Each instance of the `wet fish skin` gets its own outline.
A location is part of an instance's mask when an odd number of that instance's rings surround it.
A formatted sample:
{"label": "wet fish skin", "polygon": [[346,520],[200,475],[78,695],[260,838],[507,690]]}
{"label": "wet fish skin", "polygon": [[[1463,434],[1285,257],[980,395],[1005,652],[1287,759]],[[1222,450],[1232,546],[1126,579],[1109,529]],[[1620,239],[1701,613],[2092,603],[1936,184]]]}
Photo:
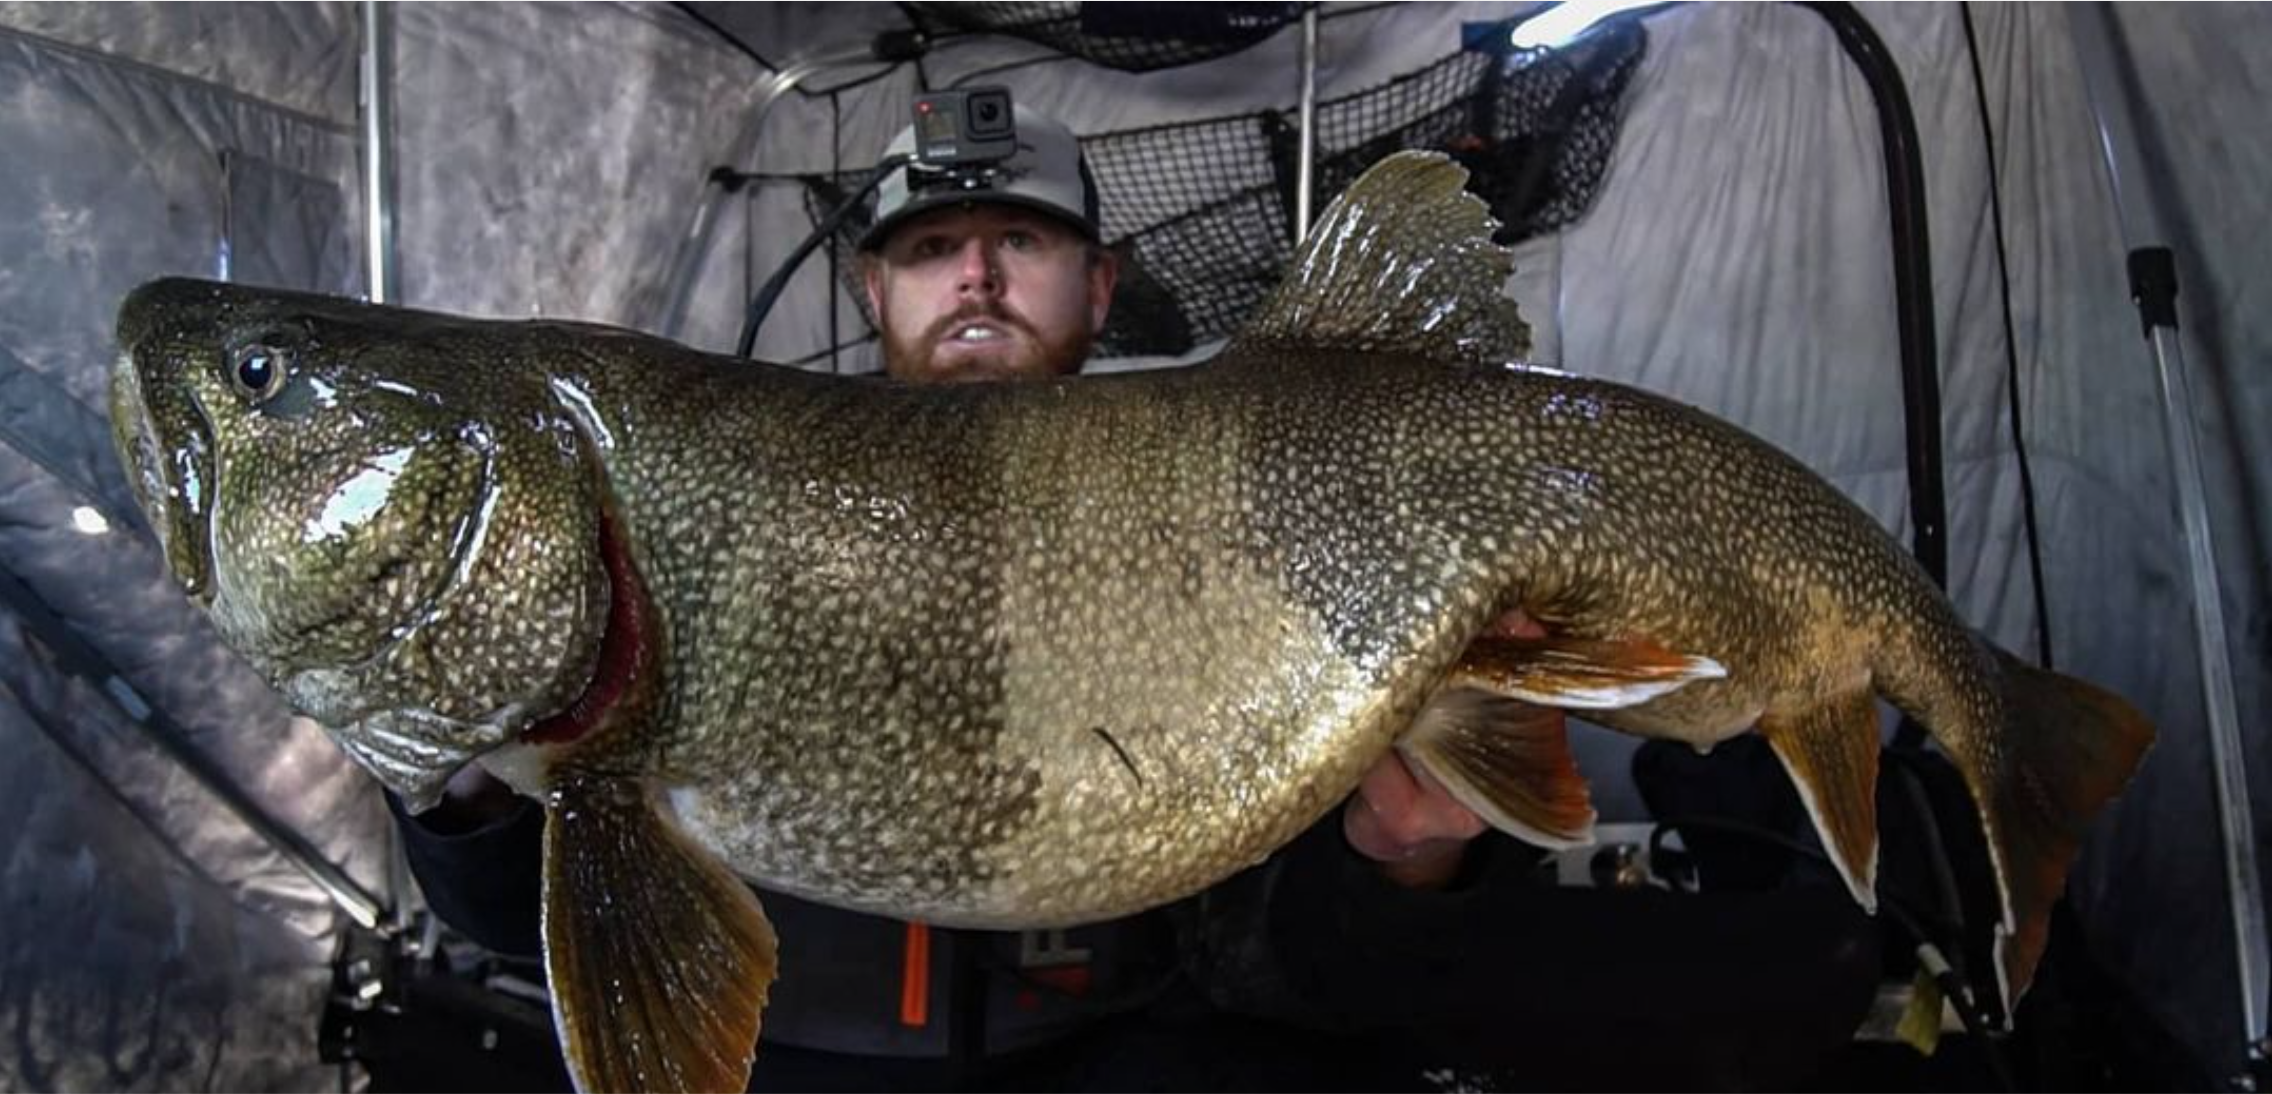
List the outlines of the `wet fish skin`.
{"label": "wet fish skin", "polygon": [[[172,570],[210,615],[224,640],[387,784],[424,806],[468,756],[507,741],[535,715],[565,704],[590,676],[601,633],[607,585],[599,567],[590,470],[531,355],[549,350],[524,338],[455,338],[443,353],[408,338],[381,312],[321,298],[272,298],[234,286],[177,280],[143,286],[122,305],[111,400],[117,445],[143,508],[159,523]],[[278,378],[274,390],[257,394],[237,379],[251,357],[265,361]]]}
{"label": "wet fish skin", "polygon": [[[1858,899],[1874,902],[1875,693],[1917,713],[1963,770],[1990,831],[2021,988],[2083,823],[2134,770],[2152,730],[2118,699],[2025,669],[1979,640],[1871,518],[1797,462],[1710,415],[1619,385],[1503,366],[1522,334],[1497,292],[1507,265],[1455,169],[1397,156],[1338,202],[1281,293],[1223,357],[1196,369],[1027,385],[920,389],[746,365],[601,327],[469,320],[199,283],[159,282],[127,302],[116,401],[122,444],[176,569],[235,645],[324,721],[382,780],[417,797],[472,759],[547,802],[547,949],[569,1046],[585,1086],[739,1085],[731,1044],[753,1041],[773,941],[718,863],[774,887],[891,915],[978,926],[1037,926],[1107,917],[1186,895],[1261,857],[1330,809],[1394,746],[1512,831],[1576,840],[1590,812],[1570,798],[1566,744],[1526,741],[1472,693],[1591,709],[1595,721],[1704,746],[1758,724],[1794,775]],[[228,386],[244,347],[289,342],[293,364],[329,392],[279,409]],[[305,543],[333,500],[407,446],[386,499],[348,535]],[[669,983],[716,983],[735,1004],[691,1017]],[[1537,643],[1490,638],[1493,622],[1519,607],[1551,630]],[[436,515],[471,501],[487,534],[435,533]],[[353,591],[395,559],[405,580],[385,596]],[[629,985],[625,1009],[590,1005],[612,976]],[[2049,710],[2070,734],[2015,725],[2014,714]],[[591,955],[637,951],[655,965],[608,966]],[[475,651],[536,683],[517,693]]]}

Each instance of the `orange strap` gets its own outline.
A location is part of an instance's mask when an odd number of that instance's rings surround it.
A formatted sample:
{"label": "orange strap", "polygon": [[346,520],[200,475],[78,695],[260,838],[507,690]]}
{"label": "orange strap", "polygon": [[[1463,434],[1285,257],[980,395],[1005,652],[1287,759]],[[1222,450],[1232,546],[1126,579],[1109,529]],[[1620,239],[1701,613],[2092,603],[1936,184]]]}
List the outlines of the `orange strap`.
{"label": "orange strap", "polygon": [[900,1018],[903,1025],[920,1029],[927,1025],[928,1013],[930,957],[930,931],[926,923],[909,921],[906,926]]}

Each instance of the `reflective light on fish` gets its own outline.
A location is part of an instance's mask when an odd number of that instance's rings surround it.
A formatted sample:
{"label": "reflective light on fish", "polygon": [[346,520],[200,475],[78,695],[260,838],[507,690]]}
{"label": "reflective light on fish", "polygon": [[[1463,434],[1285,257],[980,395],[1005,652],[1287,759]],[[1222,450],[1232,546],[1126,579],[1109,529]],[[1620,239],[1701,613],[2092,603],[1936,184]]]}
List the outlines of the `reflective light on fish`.
{"label": "reflective light on fish", "polygon": [[1556,393],[1547,399],[1543,407],[1544,415],[1550,419],[1566,418],[1589,422],[1598,422],[1602,417],[1605,410],[1601,400],[1585,394],[1573,393]]}
{"label": "reflective light on fish", "polygon": [[385,507],[394,486],[414,453],[411,448],[398,448],[385,452],[372,459],[369,465],[342,484],[327,500],[321,512],[307,523],[306,534],[310,542],[337,539],[362,526]]}

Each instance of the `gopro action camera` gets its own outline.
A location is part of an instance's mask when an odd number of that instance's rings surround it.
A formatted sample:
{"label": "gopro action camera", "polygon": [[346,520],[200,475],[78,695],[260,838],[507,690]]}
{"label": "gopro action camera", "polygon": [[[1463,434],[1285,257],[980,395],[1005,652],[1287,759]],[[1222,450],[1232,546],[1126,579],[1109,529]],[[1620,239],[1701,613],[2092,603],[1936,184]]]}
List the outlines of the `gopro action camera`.
{"label": "gopro action camera", "polygon": [[930,93],[917,97],[914,106],[917,162],[927,168],[946,171],[990,165],[1008,158],[1016,152],[1016,130],[1009,89],[996,86]]}

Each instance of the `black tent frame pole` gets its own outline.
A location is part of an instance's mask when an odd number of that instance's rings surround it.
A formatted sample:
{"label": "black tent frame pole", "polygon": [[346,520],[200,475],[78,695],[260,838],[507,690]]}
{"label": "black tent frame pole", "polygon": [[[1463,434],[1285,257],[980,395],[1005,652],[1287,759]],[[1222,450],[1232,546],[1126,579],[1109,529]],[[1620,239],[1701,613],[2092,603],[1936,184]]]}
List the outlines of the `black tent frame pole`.
{"label": "black tent frame pole", "polygon": [[[1941,404],[1924,174],[1915,120],[1903,79],[1886,46],[1852,4],[1840,3],[1799,3],[1828,22],[1872,94],[1880,123],[1889,210],[1899,352],[1902,372],[1913,555],[1937,585],[1947,588],[1947,544]],[[1896,747],[1921,748],[1924,733],[1914,722],[1905,718],[1896,739]]]}

